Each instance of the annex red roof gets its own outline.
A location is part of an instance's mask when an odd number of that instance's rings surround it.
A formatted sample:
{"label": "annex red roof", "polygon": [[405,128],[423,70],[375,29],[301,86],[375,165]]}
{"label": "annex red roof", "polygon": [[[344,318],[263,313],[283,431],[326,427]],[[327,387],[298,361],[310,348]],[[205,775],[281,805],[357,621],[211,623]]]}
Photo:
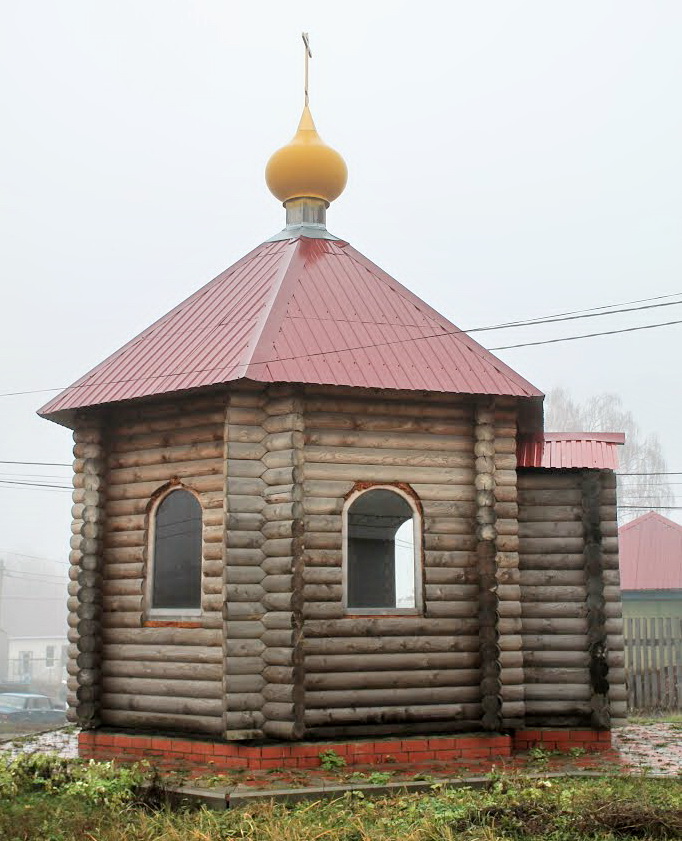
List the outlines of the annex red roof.
{"label": "annex red roof", "polygon": [[519,437],[517,445],[517,463],[518,467],[618,469],[618,461],[616,447],[625,443],[625,434],[619,433],[574,432],[576,433],[543,433]]}
{"label": "annex red roof", "polygon": [[49,402],[38,413],[65,423],[70,410],[224,383],[244,378],[264,382],[293,382],[458,393],[541,397],[541,392],[344,241],[299,237],[263,243]]}
{"label": "annex red roof", "polygon": [[669,589],[682,590],[682,526],[655,512],[651,511],[626,524],[619,529],[619,557],[621,586],[621,590],[665,590]]}

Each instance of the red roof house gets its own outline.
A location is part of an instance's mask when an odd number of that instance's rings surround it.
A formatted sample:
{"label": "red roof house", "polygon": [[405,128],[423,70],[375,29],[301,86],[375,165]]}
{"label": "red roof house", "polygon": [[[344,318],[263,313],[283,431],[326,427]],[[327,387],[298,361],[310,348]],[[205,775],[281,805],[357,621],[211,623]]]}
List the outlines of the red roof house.
{"label": "red roof house", "polygon": [[682,593],[682,526],[655,512],[651,511],[619,528],[620,572],[622,591],[647,591],[678,590]]}

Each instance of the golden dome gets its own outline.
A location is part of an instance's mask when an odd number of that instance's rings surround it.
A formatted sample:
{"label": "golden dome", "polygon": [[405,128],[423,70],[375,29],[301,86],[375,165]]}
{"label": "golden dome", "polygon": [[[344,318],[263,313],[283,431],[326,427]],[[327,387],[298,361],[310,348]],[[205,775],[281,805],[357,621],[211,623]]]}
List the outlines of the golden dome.
{"label": "golden dome", "polygon": [[318,133],[307,104],[304,108],[296,134],[290,143],[277,150],[270,158],[266,166],[265,174],[267,186],[276,198],[284,203],[293,198],[321,198],[327,205],[338,197],[344,190],[347,180],[347,167],[341,155],[323,142]]}

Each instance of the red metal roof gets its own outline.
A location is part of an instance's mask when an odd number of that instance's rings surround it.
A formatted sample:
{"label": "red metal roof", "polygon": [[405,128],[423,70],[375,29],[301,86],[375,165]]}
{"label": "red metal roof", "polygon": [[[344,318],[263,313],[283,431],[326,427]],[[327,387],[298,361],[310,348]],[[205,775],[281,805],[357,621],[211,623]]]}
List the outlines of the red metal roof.
{"label": "red metal roof", "polygon": [[651,590],[682,589],[682,526],[653,511],[647,513],[619,528],[619,554],[621,590]]}
{"label": "red metal roof", "polygon": [[265,382],[294,382],[459,393],[540,397],[542,393],[344,241],[300,237],[263,243],[45,405],[38,413],[64,422],[69,410],[229,382],[243,378]]}
{"label": "red metal roof", "polygon": [[574,432],[576,433],[544,433],[520,437],[517,444],[517,463],[518,467],[618,469],[618,461],[616,447],[625,443],[625,436],[621,433]]}

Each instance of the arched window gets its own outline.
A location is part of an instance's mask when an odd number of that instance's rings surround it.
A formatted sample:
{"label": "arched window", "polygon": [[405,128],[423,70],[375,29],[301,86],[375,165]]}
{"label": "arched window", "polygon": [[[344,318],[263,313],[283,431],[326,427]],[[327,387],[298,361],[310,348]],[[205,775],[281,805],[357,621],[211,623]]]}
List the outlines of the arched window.
{"label": "arched window", "polygon": [[196,497],[187,490],[179,489],[170,492],[161,501],[154,511],[153,534],[152,576],[150,605],[153,610],[161,611],[194,610],[201,608],[202,519],[202,509]]}
{"label": "arched window", "polygon": [[392,489],[380,487],[365,491],[350,499],[344,512],[345,607],[350,611],[371,612],[400,611],[413,612],[421,608],[421,565],[419,561],[421,549],[421,529],[418,512],[407,496]]}

